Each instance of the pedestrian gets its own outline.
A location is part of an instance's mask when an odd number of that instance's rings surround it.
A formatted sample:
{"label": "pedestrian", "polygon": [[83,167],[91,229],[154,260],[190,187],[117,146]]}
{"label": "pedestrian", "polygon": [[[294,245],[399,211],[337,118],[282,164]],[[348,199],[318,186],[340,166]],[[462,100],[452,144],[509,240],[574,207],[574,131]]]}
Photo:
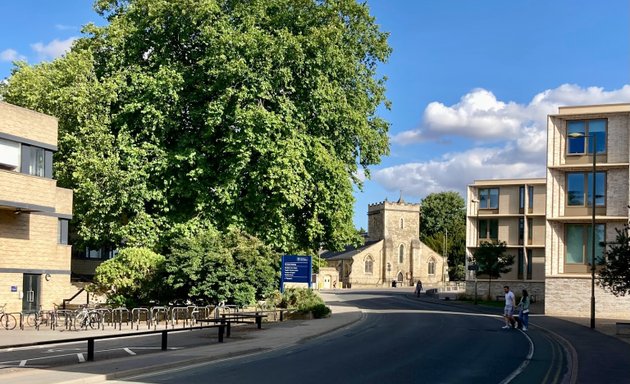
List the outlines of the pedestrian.
{"label": "pedestrian", "polygon": [[509,286],[504,286],[505,298],[504,316],[506,325],[501,328],[506,329],[515,328],[515,320],[513,316],[515,307],[515,297],[513,293],[509,288]]}
{"label": "pedestrian", "polygon": [[333,282],[333,289],[336,289],[336,285],[337,283],[335,279]]}
{"label": "pedestrian", "polygon": [[419,280],[418,279],[416,286],[415,292],[417,297],[420,297],[420,294],[422,290],[422,282]]}
{"label": "pedestrian", "polygon": [[526,289],[522,289],[522,296],[518,305],[519,313],[519,318],[522,323],[522,330],[527,332],[529,314],[530,298],[528,293]]}

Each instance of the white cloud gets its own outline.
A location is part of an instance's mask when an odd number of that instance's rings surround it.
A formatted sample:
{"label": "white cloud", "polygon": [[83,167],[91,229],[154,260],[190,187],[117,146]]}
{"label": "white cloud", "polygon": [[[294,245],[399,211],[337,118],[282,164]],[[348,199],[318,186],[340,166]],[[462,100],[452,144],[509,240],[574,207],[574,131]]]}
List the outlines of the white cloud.
{"label": "white cloud", "polygon": [[630,85],[625,86],[618,90],[606,91],[600,87],[594,87],[582,88],[576,85],[565,84],[553,89],[546,90],[534,96],[528,104],[520,104],[510,101],[506,102],[498,100],[492,92],[484,89],[475,89],[462,97],[458,103],[451,106],[447,106],[439,102],[432,102],[425,108],[420,128],[402,132],[392,138],[392,143],[407,144],[431,140],[442,140],[446,136],[460,136],[478,139],[508,139],[521,135],[524,130],[546,131],[546,115],[557,112],[558,106],[616,103],[630,101]]}
{"label": "white cloud", "polygon": [[437,102],[430,103],[425,110],[422,128],[418,130],[403,132],[392,138],[393,143],[412,144],[428,140],[441,141],[455,137],[470,139],[470,148],[460,152],[448,153],[437,159],[422,163],[408,163],[377,170],[372,173],[372,179],[389,191],[403,190],[404,194],[422,197],[434,192],[453,190],[465,195],[466,186],[476,179],[528,178],[545,176],[546,148],[546,119],[548,114],[558,113],[558,106],[606,104],[630,101],[630,84],[617,90],[605,91],[599,87],[582,88],[576,85],[565,84],[557,88],[546,90],[534,96],[528,104],[500,101],[488,90],[476,89],[463,96],[459,103],[449,107]]}
{"label": "white cloud", "polygon": [[69,51],[73,43],[78,37],[70,37],[69,39],[63,40],[54,39],[54,40],[45,45],[40,42],[31,44],[31,48],[38,54],[40,59],[54,59],[60,56]]}
{"label": "white cloud", "polygon": [[1,52],[0,53],[0,61],[5,61],[9,62],[18,61],[22,61],[26,60],[26,57],[18,53],[16,50],[12,49],[7,49]]}
{"label": "white cloud", "polygon": [[64,31],[67,30],[75,30],[79,29],[77,27],[72,25],[56,24],[55,27],[56,29]]}

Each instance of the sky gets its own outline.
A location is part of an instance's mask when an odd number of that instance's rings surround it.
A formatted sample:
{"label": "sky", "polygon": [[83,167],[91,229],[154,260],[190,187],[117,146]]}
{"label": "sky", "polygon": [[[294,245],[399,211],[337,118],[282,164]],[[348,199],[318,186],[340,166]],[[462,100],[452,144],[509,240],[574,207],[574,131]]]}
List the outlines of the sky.
{"label": "sky", "polygon": [[[365,178],[363,188],[355,192],[354,225],[367,229],[367,205],[385,200],[396,201],[402,196],[406,202],[419,203],[430,193],[456,191],[465,198],[466,186],[480,179],[545,177],[546,115],[557,112],[559,106],[630,102],[630,0],[588,0],[368,0],[367,4],[381,30],[389,33],[388,41],[393,51],[388,61],[379,66],[379,76],[386,76],[387,97],[391,102],[391,109],[380,108],[377,113],[390,123],[390,154],[381,158],[381,163],[370,168],[370,179]],[[86,23],[104,24],[103,20],[94,12],[91,0],[31,0],[11,1],[0,1],[0,79],[9,77],[13,60],[25,60],[30,64],[52,60],[67,51]]]}

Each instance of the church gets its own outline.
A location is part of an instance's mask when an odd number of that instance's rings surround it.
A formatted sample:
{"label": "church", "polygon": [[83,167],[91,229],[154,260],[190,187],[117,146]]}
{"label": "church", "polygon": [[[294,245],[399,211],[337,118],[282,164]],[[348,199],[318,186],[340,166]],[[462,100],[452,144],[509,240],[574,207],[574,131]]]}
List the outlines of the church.
{"label": "church", "polygon": [[350,246],[339,252],[325,251],[319,256],[326,261],[327,266],[320,269],[322,288],[363,288],[405,286],[413,286],[417,281],[421,281],[424,287],[432,287],[448,282],[448,267],[446,258],[435,252],[419,240],[421,218],[420,213],[420,204],[407,203],[401,198],[396,202],[386,201],[368,205],[368,232],[364,244],[357,248]]}

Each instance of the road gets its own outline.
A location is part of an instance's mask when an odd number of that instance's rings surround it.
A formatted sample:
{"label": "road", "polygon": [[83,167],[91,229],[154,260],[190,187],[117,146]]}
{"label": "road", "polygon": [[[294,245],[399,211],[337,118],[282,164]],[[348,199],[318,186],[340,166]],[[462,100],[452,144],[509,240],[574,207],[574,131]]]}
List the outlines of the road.
{"label": "road", "polygon": [[516,330],[500,329],[503,324],[495,314],[472,313],[460,307],[415,299],[395,291],[346,291],[339,294],[340,299],[364,310],[365,316],[357,325],[299,345],[267,353],[231,359],[131,378],[120,383],[243,383],[247,382],[302,383],[342,382],[346,384],[359,383],[505,383],[560,382],[567,369],[566,354],[560,343],[544,331],[533,329],[526,333]]}

